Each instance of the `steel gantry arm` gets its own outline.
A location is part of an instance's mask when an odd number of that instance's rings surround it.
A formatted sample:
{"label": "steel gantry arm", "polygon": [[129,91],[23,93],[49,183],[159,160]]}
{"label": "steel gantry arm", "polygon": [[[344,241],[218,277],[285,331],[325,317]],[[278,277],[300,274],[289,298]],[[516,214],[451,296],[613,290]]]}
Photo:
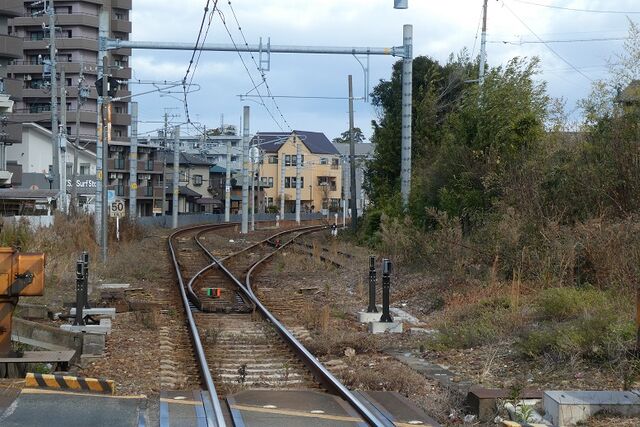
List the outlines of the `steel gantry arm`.
{"label": "steel gantry arm", "polygon": [[[367,55],[385,55],[403,58],[402,79],[402,121],[400,142],[401,146],[401,190],[403,207],[407,209],[408,205],[411,186],[411,156],[412,134],[412,86],[413,78],[412,74],[413,50],[413,25],[403,25],[403,46],[385,47],[342,47],[320,46],[272,45],[270,43],[266,46],[268,54],[273,53],[308,54]],[[194,43],[140,41],[133,41],[114,39],[104,36],[100,36],[98,42],[100,51],[104,53],[109,50],[125,48],[132,49],[177,50],[194,50]],[[204,44],[197,49],[204,51],[231,52],[263,52],[265,47],[262,43],[250,45],[218,44]]]}
{"label": "steel gantry arm", "polygon": [[[390,47],[341,47],[319,46],[272,45],[271,45],[269,48],[270,53],[313,54],[369,55],[387,55],[404,58],[408,52],[406,46]],[[131,41],[108,38],[100,38],[99,42],[101,46],[101,50],[110,50],[126,48],[131,49],[176,50],[194,50],[194,43],[166,42],[140,41]],[[218,44],[204,44],[197,49],[205,51],[230,52],[260,52],[264,50],[264,46],[259,44],[248,45]]]}

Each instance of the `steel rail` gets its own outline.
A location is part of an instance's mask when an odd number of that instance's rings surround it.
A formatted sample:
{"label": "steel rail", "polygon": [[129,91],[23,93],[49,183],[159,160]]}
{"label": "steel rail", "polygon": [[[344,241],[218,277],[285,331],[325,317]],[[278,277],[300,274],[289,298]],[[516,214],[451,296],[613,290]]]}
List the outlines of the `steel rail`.
{"label": "steel rail", "polygon": [[173,243],[173,239],[180,234],[200,228],[222,228],[227,227],[231,224],[215,224],[217,225],[206,224],[177,230],[169,236],[168,243],[169,250],[176,273],[179,285],[180,293],[187,317],[189,330],[194,344],[199,365],[214,413],[207,417],[207,427],[226,427],[226,423],[223,416],[222,409],[208,365],[204,352],[204,350],[193,315],[189,306],[188,298],[185,289],[184,281],[182,276]]}
{"label": "steel rail", "polygon": [[[272,252],[254,263],[247,272],[245,285],[239,281],[215,256],[211,255],[214,262],[238,287],[251,301],[262,315],[270,322],[281,336],[298,355],[303,362],[321,384],[334,393],[346,400],[363,418],[368,424],[378,427],[394,427],[393,423],[387,419],[381,419],[377,417],[363,404],[311,354],[275,316],[260,302],[251,289],[250,276],[256,267],[292,242],[300,235],[313,232],[318,230],[306,230],[278,247]],[[283,234],[297,230],[289,230],[271,237]],[[316,226],[317,229],[328,228],[327,226]]]}

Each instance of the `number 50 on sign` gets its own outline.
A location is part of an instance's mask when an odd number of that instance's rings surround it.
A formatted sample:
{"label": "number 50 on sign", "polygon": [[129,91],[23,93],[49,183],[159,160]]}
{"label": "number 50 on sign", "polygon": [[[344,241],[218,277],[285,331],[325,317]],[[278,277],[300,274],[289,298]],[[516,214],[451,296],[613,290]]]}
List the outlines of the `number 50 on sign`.
{"label": "number 50 on sign", "polygon": [[122,199],[117,199],[112,203],[110,205],[110,217],[119,218],[124,218],[125,216],[125,201]]}

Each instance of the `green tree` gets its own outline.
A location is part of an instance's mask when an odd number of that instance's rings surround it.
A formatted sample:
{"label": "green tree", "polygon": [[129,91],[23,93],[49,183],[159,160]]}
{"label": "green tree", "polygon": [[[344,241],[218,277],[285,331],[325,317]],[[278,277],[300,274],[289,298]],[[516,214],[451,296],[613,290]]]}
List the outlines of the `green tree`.
{"label": "green tree", "polygon": [[[365,135],[359,127],[354,127],[354,143],[363,143],[366,139]],[[350,133],[348,129],[347,131],[343,132],[340,137],[335,138],[331,141],[334,143],[350,143]]]}
{"label": "green tree", "polygon": [[[439,144],[443,125],[448,114],[456,108],[465,85],[475,66],[469,59],[465,51],[457,57],[451,56],[445,66],[430,58],[421,55],[413,60],[413,98],[412,155],[415,166],[423,160],[429,161],[431,148]],[[373,158],[369,163],[365,182],[365,186],[375,207],[388,208],[397,203],[400,183],[401,87],[402,61],[394,64],[390,80],[381,80],[372,92],[372,103],[378,111],[379,119],[372,122],[373,134],[371,140],[376,146]]]}

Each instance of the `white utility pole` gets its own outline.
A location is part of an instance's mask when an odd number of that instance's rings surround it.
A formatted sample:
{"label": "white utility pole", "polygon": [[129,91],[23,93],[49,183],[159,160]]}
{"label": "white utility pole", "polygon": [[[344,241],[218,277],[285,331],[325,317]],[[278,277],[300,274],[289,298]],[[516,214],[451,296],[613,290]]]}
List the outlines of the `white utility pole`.
{"label": "white utility pole", "polygon": [[101,110],[102,115],[101,124],[101,152],[97,151],[97,158],[100,159],[97,163],[101,168],[98,176],[98,180],[101,184],[100,188],[102,189],[100,197],[100,203],[98,203],[98,197],[96,197],[96,212],[100,206],[100,237],[103,263],[107,262],[108,230],[108,187],[109,183],[108,172],[108,147],[111,137],[110,133],[111,129],[111,102],[108,92],[109,87],[108,80],[108,72],[109,61],[107,56],[103,56],[103,63],[102,97]]}
{"label": "white utility pole", "polygon": [[68,213],[67,192],[66,188],[67,178],[66,158],[67,138],[67,119],[66,115],[67,111],[66,104],[66,97],[67,93],[66,78],[64,67],[61,67],[60,90],[61,97],[60,124],[60,129],[58,135],[59,144],[58,145],[59,154],[60,174],[59,210],[64,213]]}
{"label": "white utility pole", "polygon": [[84,85],[84,64],[80,63],[80,72],[77,89],[77,102],[75,122],[76,130],[74,149],[73,166],[71,192],[71,202],[70,207],[72,212],[75,214],[79,206],[77,191],[77,180],[80,145],[80,109],[85,101],[88,94],[88,89]]}
{"label": "white utility pole", "polygon": [[226,223],[230,222],[231,188],[231,140],[227,140],[226,149],[226,164],[225,187],[225,221]]}
{"label": "white utility pole", "polygon": [[479,84],[482,85],[484,81],[486,58],[487,54],[486,53],[487,24],[488,0],[484,0],[483,9],[483,18],[481,38],[480,60],[479,67]]}
{"label": "white utility pole", "polygon": [[174,130],[174,150],[173,173],[173,187],[172,210],[172,228],[175,229],[178,227],[179,187],[179,174],[180,166],[179,161],[180,127],[175,125]]}
{"label": "white utility pole", "polygon": [[242,192],[242,210],[241,233],[244,234],[248,234],[248,186],[249,182],[248,175],[248,168],[249,154],[250,110],[250,106],[244,106],[243,111],[243,128],[242,151],[242,173],[243,177]]}
{"label": "white utility pole", "polygon": [[296,222],[299,226],[301,220],[300,216],[301,206],[301,161],[300,142],[294,133],[294,142],[296,146],[296,196],[295,213]]}
{"label": "white utility pole", "polygon": [[[166,178],[166,170],[168,151],[168,115],[165,109],[164,120],[164,131],[163,136],[164,140],[163,155],[163,170],[162,174],[163,178],[162,183],[163,187],[162,196],[162,208],[161,216],[165,218],[166,212],[166,193],[167,189]],[[163,219],[163,223],[165,223],[167,219]]]}
{"label": "white utility pole", "polygon": [[[412,87],[413,53],[413,27],[410,25],[403,25],[403,44],[405,51],[403,58],[402,85],[402,119],[401,142],[401,192],[403,209],[407,209],[409,201],[409,197],[411,189],[411,178],[412,168],[411,161],[412,129]],[[352,212],[352,221],[356,220],[355,212]],[[356,193],[355,188],[351,191],[352,197]]]}
{"label": "white utility pole", "polygon": [[259,151],[256,145],[253,145],[250,150],[251,162],[251,227],[251,231],[255,231],[255,225],[256,203],[256,191],[258,183],[255,178],[256,174],[256,171],[259,171]]}
{"label": "white utility pole", "polygon": [[285,219],[285,178],[286,170],[285,159],[285,155],[283,154],[280,160],[281,171],[280,176],[280,216],[282,221],[286,220]]}
{"label": "white utility pole", "polygon": [[352,75],[348,75],[349,106],[349,124],[350,146],[350,154],[349,158],[350,170],[350,202],[352,215],[351,222],[351,228],[355,231],[357,228],[357,221],[358,217],[357,210],[357,189],[356,176],[355,153],[354,126],[353,94]]}
{"label": "white utility pole", "polygon": [[[129,214],[130,220],[134,221],[137,216],[137,190],[138,186],[137,182],[138,158],[137,152],[138,146],[138,102],[131,102],[131,141],[129,158],[130,162],[129,179],[130,194],[129,199]],[[152,193],[153,195],[153,180],[148,181],[151,185]]]}
{"label": "white utility pole", "polygon": [[[105,116],[103,106],[104,100],[108,95],[106,92],[108,87],[108,83],[106,83],[108,71],[108,52],[104,49],[103,43],[98,43],[99,50],[98,55],[98,60],[97,79],[103,78],[103,94],[97,100],[98,131],[96,147],[96,172],[97,178],[95,204],[95,229],[97,241],[102,241],[103,237],[103,228],[106,222],[106,218],[103,218],[103,214],[106,210],[103,204],[107,199],[106,195],[107,193],[106,183],[108,150],[103,150],[104,146],[108,145],[108,140],[104,138],[106,125]],[[99,14],[99,38],[105,38],[109,36],[110,13],[105,7],[101,7]],[[106,245],[103,252],[103,262],[106,261]]]}
{"label": "white utility pole", "polygon": [[[53,181],[60,191],[63,189],[60,186],[60,169],[59,144],[58,101],[57,63],[56,58],[57,54],[56,43],[55,12],[53,0],[49,0],[46,5],[45,10],[49,19],[49,52],[51,103],[51,127],[52,155],[52,174]],[[62,201],[59,197],[58,202],[58,210],[62,210]]]}

